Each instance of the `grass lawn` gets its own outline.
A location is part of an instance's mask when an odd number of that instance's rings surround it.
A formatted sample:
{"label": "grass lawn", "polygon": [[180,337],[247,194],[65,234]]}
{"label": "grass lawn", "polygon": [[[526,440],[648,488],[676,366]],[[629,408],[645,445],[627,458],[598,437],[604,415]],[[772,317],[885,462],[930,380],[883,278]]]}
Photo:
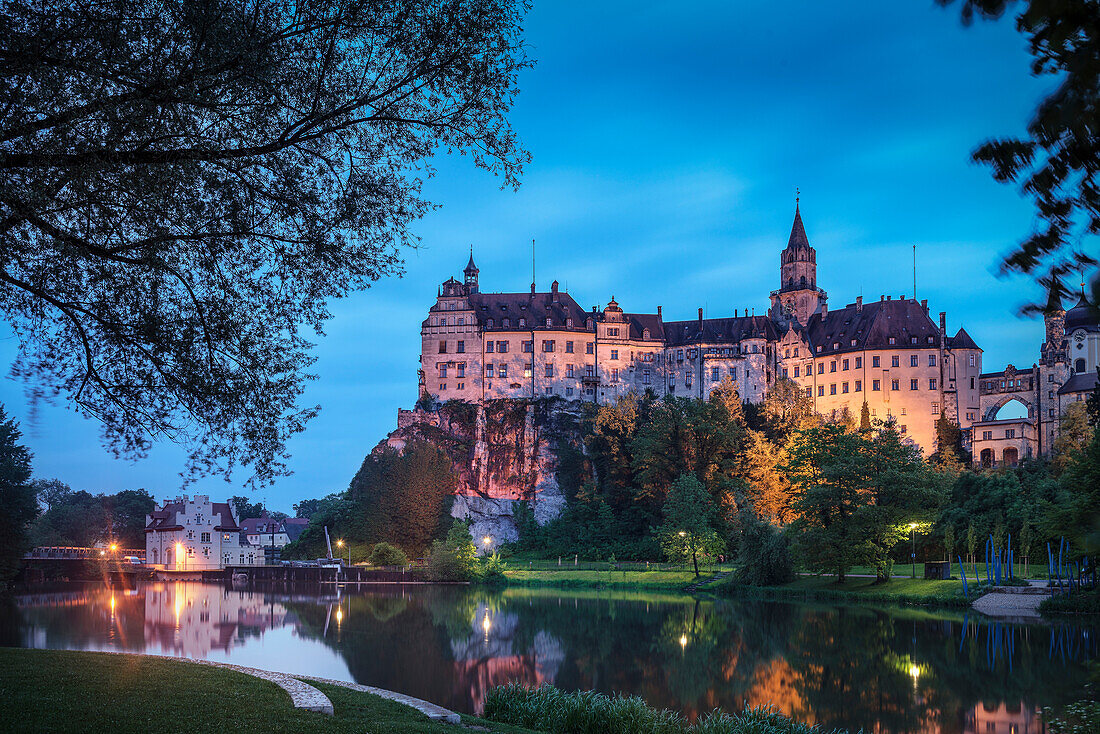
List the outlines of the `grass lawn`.
{"label": "grass lawn", "polygon": [[[534,570],[509,568],[505,573],[510,585],[548,586],[592,588],[597,587],[678,590],[696,581],[693,571],[575,570]],[[703,573],[701,579],[711,578],[712,574]]]}
{"label": "grass lawn", "polygon": [[[411,708],[370,695],[334,686],[315,684],[333,701],[335,716],[293,709],[286,693],[272,683],[239,673],[165,658],[81,652],[0,648],[0,731],[40,732],[49,731],[93,731],[110,733],[231,731],[235,734],[283,732],[346,732],[451,734],[464,728],[432,721]],[[486,731],[521,734],[530,730],[463,716],[464,724]]]}
{"label": "grass lawn", "polygon": [[968,606],[975,596],[972,584],[970,601],[963,597],[963,583],[958,580],[933,580],[894,578],[884,584],[877,584],[873,578],[847,578],[845,584],[837,584],[835,576],[813,576],[798,578],[790,583],[773,587],[749,587],[724,584],[706,589],[735,596],[786,599],[815,599],[835,601],[845,600],[860,603],[877,603],[928,604],[948,606]]}

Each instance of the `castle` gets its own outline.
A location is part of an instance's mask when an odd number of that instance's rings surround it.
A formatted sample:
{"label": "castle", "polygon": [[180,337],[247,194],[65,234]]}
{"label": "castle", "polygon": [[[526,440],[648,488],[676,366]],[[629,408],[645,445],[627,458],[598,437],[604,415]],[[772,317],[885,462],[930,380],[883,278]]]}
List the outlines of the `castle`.
{"label": "castle", "polygon": [[[1076,308],[1063,318],[1055,310],[1047,314],[1047,337],[1041,362],[1027,375],[982,374],[982,350],[962,327],[949,335],[945,311],[932,320],[926,300],[886,296],[865,303],[861,296],[842,308],[829,309],[827,292],[817,285],[816,250],[810,245],[797,203],[787,247],[780,252],[780,280],[766,315],[743,313],[705,319],[701,307],[695,320],[665,322],[660,305],[654,313],[626,313],[613,297],[602,310],[586,311],[554,281],[547,292],[499,293],[482,293],[472,251],[461,282],[452,277],[442,284],[422,328],[420,394],[443,401],[552,396],[607,404],[630,392],[705,398],[728,376],[746,401],[759,402],[778,379],[789,378],[802,389],[820,414],[848,413],[858,417],[865,401],[872,417],[895,421],[900,431],[929,454],[936,449],[936,422],[942,414],[962,428],[977,460],[993,465],[1048,451],[1063,405],[1080,394],[1070,375],[1065,334],[1082,332],[1089,347],[1079,374],[1087,379],[1100,353],[1100,330],[1093,319],[1084,327]],[[1027,393],[1028,419],[999,421],[996,415],[1006,403]],[[1043,399],[1040,381],[1055,398]]]}

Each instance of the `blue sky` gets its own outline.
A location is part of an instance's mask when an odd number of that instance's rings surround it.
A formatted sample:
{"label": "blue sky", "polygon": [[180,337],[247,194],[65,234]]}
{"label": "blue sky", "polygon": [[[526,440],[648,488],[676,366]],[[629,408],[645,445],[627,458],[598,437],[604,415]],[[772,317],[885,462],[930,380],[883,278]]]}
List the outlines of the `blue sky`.
{"label": "blue sky", "polygon": [[[614,297],[628,310],[650,312],[662,304],[666,319],[691,318],[699,306],[713,316],[731,314],[734,308],[766,309],[768,292],[778,284],[778,256],[789,234],[797,186],[808,236],[818,252],[819,282],[836,308],[863,296],[912,294],[912,244],[918,245],[917,297],[929,299],[931,311],[947,310],[949,330],[964,326],[983,349],[986,370],[1036,361],[1042,324],[1015,316],[1020,303],[1037,295],[1029,280],[996,276],[997,258],[1031,229],[1029,204],[969,160],[970,150],[989,136],[1018,134],[1051,81],[1030,78],[1025,42],[1009,19],[962,28],[957,7],[942,11],[929,0],[894,2],[719,2],[657,3],[536,0],[525,29],[537,66],[521,78],[522,93],[511,119],[534,158],[515,193],[461,157],[437,160],[438,174],[425,188],[443,207],[415,225],[423,246],[406,254],[406,274],[335,304],[305,403],[322,405],[322,413],[291,445],[293,475],[255,496],[287,512],[295,501],[344,489],[369,450],[395,426],[396,411],[416,401],[420,325],[441,281],[460,274],[472,243],[484,290],[526,290],[530,281],[530,240],[536,240],[539,289],[558,279],[586,309]],[[100,446],[98,426],[59,405],[31,413],[20,384],[0,379],[0,401],[22,424],[38,476],[59,478],[78,489],[104,493],[144,486],[160,499],[178,493],[184,453],[172,445],[159,446],[142,462],[117,461]],[[241,492],[240,484],[209,478],[196,486],[218,498]],[[0,338],[0,362],[11,364],[16,344]]]}

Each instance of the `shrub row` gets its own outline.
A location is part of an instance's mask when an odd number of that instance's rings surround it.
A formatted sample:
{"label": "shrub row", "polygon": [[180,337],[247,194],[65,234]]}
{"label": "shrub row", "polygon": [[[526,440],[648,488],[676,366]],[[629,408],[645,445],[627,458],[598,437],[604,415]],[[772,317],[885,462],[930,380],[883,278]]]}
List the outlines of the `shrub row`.
{"label": "shrub row", "polygon": [[797,722],[771,709],[763,708],[746,709],[742,714],[732,715],[715,711],[692,723],[676,711],[652,709],[642,698],[620,695],[610,696],[593,691],[565,692],[550,686],[528,688],[516,682],[491,689],[486,695],[484,715],[489,720],[557,734],[824,734],[825,730]]}

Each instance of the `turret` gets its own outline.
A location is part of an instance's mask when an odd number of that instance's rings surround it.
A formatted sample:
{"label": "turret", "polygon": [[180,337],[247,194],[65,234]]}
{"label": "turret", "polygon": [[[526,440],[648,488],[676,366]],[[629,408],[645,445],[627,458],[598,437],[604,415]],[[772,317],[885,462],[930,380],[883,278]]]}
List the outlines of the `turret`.
{"label": "turret", "polygon": [[816,251],[809,243],[801,217],[799,203],[796,197],[796,210],[787,246],[781,253],[781,277],[780,288],[771,294],[771,317],[784,325],[793,319],[805,327],[810,317],[821,309],[827,297],[826,293],[816,286]]}
{"label": "turret", "polygon": [[472,245],[470,251],[470,255],[468,264],[464,270],[464,282],[467,288],[467,292],[471,294],[478,292],[478,278],[479,270],[474,263],[472,255]]}

